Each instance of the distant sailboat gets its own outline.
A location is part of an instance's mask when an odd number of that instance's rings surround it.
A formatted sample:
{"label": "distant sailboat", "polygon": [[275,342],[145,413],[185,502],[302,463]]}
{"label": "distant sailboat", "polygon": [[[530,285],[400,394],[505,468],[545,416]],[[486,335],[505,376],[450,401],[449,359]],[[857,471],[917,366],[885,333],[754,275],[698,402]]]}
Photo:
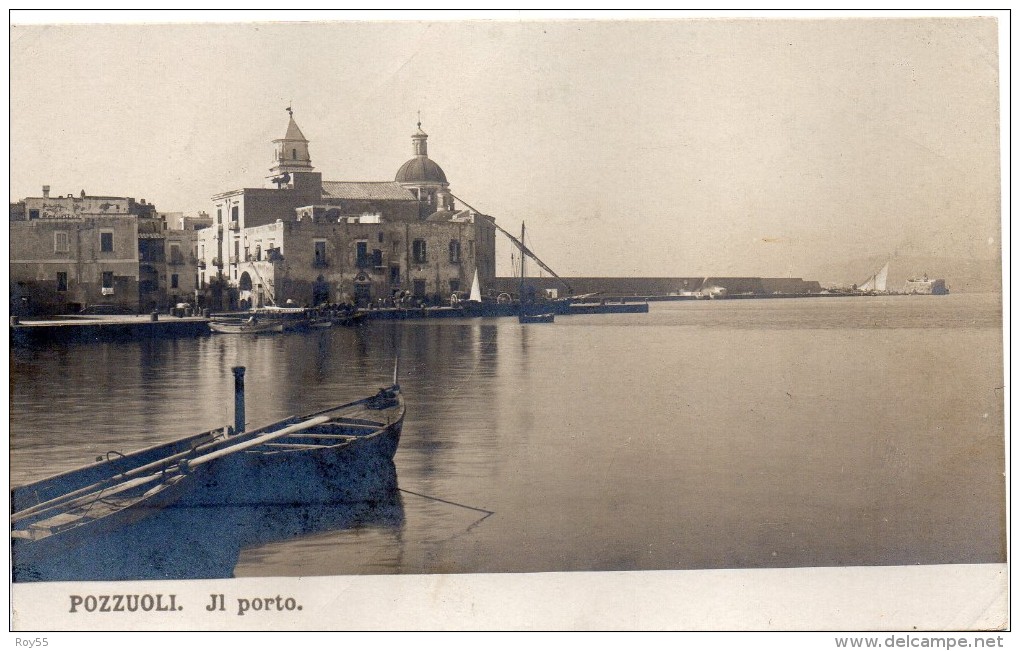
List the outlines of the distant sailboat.
{"label": "distant sailboat", "polygon": [[475,269],[474,276],[468,300],[475,302],[481,302],[481,295],[480,286],[477,269]]}
{"label": "distant sailboat", "polygon": [[877,273],[872,275],[863,283],[857,288],[861,291],[872,291],[883,292],[887,291],[887,282],[889,263],[886,263]]}

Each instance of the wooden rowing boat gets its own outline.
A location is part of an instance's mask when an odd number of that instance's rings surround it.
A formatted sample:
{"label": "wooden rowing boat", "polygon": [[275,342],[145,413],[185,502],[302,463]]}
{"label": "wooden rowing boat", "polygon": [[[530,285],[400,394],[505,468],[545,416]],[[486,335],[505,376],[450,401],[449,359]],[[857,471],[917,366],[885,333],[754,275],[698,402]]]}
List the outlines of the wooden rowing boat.
{"label": "wooden rowing boat", "polygon": [[195,484],[179,503],[190,505],[291,504],[359,501],[365,491],[373,492],[378,489],[373,480],[384,475],[378,471],[381,464],[391,462],[398,446],[405,410],[399,386],[395,383],[371,397],[317,413],[286,419],[243,435],[243,441],[234,436],[232,445],[190,457],[178,465],[183,473],[195,475],[191,480]]}
{"label": "wooden rowing boat", "polygon": [[209,321],[209,327],[212,332],[222,334],[251,334],[278,333],[284,331],[284,324],[278,321],[270,320],[217,319]]}
{"label": "wooden rowing boat", "polygon": [[255,334],[288,332],[330,327],[333,321],[328,316],[307,308],[267,306],[253,309],[247,312],[215,316],[208,322],[211,332],[223,334]]}
{"label": "wooden rowing boat", "polygon": [[395,474],[386,472],[398,447],[405,409],[395,371],[393,384],[368,397],[306,415],[291,417],[251,431],[213,430],[124,455],[112,453],[90,465],[12,489],[11,534],[16,563],[74,548],[93,537],[136,523],[168,507],[224,505],[288,505],[354,502],[396,487]]}
{"label": "wooden rowing boat", "polygon": [[347,312],[338,312],[333,318],[334,325],[345,326],[355,326],[365,322],[368,317],[368,313],[363,311],[351,311]]}

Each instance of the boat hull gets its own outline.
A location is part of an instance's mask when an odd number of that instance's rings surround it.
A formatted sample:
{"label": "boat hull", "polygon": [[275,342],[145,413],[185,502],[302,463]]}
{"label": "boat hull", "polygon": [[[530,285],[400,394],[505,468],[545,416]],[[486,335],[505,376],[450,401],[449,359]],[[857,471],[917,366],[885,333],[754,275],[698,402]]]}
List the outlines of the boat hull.
{"label": "boat hull", "polygon": [[[368,527],[393,530],[404,522],[403,504],[398,489],[373,494],[358,503],[203,507],[188,507],[178,503],[153,512],[151,516],[131,525],[91,534],[72,549],[41,550],[14,546],[13,579],[17,582],[50,581],[98,581],[212,579],[232,578],[243,549],[316,534]],[[381,470],[395,480],[396,472],[392,462]]]}
{"label": "boat hull", "polygon": [[211,332],[221,334],[268,334],[284,332],[284,324],[273,322],[258,322],[254,323],[240,322],[226,322],[210,321],[209,326]]}
{"label": "boat hull", "polygon": [[192,489],[184,478],[178,475],[150,494],[139,496],[129,505],[111,509],[110,504],[102,502],[101,497],[96,499],[97,509],[88,504],[83,507],[82,512],[107,508],[106,512],[92,512],[93,517],[76,518],[65,530],[58,526],[47,530],[30,527],[11,532],[11,556],[13,577],[14,581],[32,580],[34,567],[65,555],[76,552],[83,547],[158,515],[181,499]]}
{"label": "boat hull", "polygon": [[384,471],[391,464],[399,443],[402,426],[402,419],[369,436],[359,437],[349,443],[323,448],[288,449],[262,446],[217,460],[195,473],[189,490],[178,503],[183,506],[218,506],[287,505],[362,502],[380,493],[396,488],[396,477]]}
{"label": "boat hull", "polygon": [[371,397],[300,417],[289,418],[256,430],[232,435],[215,430],[123,455],[110,453],[105,460],[12,490],[12,546],[15,566],[26,572],[46,558],[60,556],[145,522],[169,509],[210,506],[268,508],[285,505],[348,504],[374,501],[397,489],[393,458],[399,444],[405,410],[399,388],[395,385]]}

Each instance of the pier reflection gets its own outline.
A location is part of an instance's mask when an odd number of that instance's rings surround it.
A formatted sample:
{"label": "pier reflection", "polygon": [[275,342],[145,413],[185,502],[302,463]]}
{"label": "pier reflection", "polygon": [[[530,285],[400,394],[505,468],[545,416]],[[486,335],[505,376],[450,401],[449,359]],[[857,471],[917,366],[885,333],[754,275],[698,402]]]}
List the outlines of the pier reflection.
{"label": "pier reflection", "polygon": [[400,491],[396,487],[396,470],[391,461],[381,471],[392,476],[377,484],[390,487],[356,502],[260,506],[195,507],[177,506],[154,513],[138,522],[91,540],[85,544],[56,554],[34,554],[30,547],[15,545],[12,551],[12,575],[15,582],[48,581],[86,581],[232,578],[242,550],[274,543],[293,541],[326,533],[357,529],[398,532],[404,523],[404,508]]}

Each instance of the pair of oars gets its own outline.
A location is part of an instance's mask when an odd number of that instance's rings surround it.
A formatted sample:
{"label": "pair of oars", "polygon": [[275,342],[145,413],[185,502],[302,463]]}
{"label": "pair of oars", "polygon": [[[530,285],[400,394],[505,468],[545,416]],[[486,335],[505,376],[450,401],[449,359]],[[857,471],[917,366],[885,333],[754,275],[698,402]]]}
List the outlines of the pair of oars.
{"label": "pair of oars", "polygon": [[[38,516],[58,508],[69,510],[85,504],[98,498],[95,493],[99,492],[108,497],[116,495],[158,479],[164,475],[167,469],[174,461],[178,461],[178,469],[185,474],[192,472],[195,468],[215,460],[327,422],[332,419],[328,416],[318,416],[272,432],[190,459],[185,458],[195,451],[183,452],[140,467],[118,476],[118,479],[126,479],[160,467],[159,472],[123,481],[107,490],[115,480],[108,479],[25,509],[12,515],[12,524],[33,516]],[[198,448],[215,446],[223,441],[214,441]]]}
{"label": "pair of oars", "polygon": [[[107,496],[115,495],[160,478],[174,462],[178,462],[178,469],[185,473],[198,466],[211,461],[329,421],[330,417],[323,415],[369,402],[373,398],[364,398],[341,405],[328,408],[310,415],[308,419],[285,428],[268,433],[192,459],[186,459],[201,450],[219,447],[231,439],[217,439],[191,449],[144,465],[35,505],[12,514],[12,524],[33,516],[37,517],[58,508],[71,509],[97,499],[95,493],[101,492]],[[398,390],[399,356],[395,362],[393,390]],[[131,478],[156,469],[160,471],[135,479]]]}

